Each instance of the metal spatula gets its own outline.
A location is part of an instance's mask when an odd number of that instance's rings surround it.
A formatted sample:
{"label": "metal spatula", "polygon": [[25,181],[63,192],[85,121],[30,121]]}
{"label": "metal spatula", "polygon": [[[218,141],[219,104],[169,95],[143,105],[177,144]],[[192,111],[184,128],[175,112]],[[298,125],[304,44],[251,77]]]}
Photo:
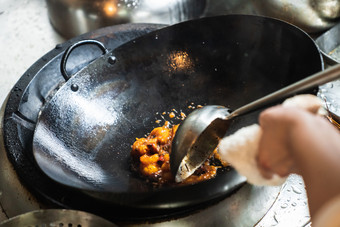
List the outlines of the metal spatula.
{"label": "metal spatula", "polygon": [[177,131],[172,144],[172,150],[170,159],[171,163],[171,170],[174,175],[177,182],[181,182],[192,174],[205,160],[209,158],[212,153],[217,146],[220,140],[226,133],[230,120],[237,117],[279,101],[292,95],[334,80],[340,77],[340,64],[339,64],[301,80],[279,90],[239,108],[232,112],[221,106],[206,106],[193,112],[182,122]]}

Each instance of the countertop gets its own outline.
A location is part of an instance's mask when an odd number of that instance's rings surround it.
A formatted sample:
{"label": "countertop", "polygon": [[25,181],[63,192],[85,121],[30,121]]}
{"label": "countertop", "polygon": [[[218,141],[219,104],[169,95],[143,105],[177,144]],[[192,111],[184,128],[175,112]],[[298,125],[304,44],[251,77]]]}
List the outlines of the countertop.
{"label": "countertop", "polygon": [[[0,78],[0,104],[2,104],[13,86],[29,67],[37,60],[52,49],[58,44],[67,41],[55,32],[49,21],[48,17],[46,4],[44,0],[2,0],[0,3]],[[257,225],[265,227],[272,226],[280,226],[301,227],[310,225],[310,218],[308,210],[307,201],[303,180],[299,176],[291,175],[283,186],[276,201],[267,214]],[[0,221],[5,220],[6,217],[3,213],[0,217]]]}

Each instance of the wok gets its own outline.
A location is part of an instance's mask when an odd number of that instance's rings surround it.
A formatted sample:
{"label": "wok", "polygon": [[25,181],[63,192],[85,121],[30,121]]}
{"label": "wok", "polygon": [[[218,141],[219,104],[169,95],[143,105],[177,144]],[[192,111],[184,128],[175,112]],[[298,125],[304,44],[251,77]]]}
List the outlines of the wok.
{"label": "wok", "polygon": [[[187,106],[204,105],[221,105],[234,109],[323,69],[323,62],[318,49],[312,39],[300,29],[279,20],[256,16],[228,15],[195,20],[181,23],[161,29],[131,41],[102,56],[69,78],[66,82],[43,108],[40,114],[34,135],[33,152],[36,162],[43,172],[55,181],[107,203],[139,208],[175,208],[195,205],[228,195],[245,183],[246,179],[232,169],[222,169],[214,179],[192,185],[183,185],[164,187],[153,187],[130,169],[130,150],[135,138],[142,137],[160,124],[155,121],[161,119],[170,120],[173,124],[180,123],[179,119],[167,117],[163,112],[176,111],[188,114],[193,110]],[[228,131],[230,133],[245,125],[256,122],[259,110],[235,120]],[[317,88],[309,92],[315,93]]]}

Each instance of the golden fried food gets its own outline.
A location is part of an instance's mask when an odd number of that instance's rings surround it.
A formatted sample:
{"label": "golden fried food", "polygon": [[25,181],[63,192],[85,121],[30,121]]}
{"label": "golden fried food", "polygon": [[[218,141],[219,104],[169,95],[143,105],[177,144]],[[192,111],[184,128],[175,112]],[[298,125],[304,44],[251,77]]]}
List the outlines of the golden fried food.
{"label": "golden fried food", "polygon": [[[165,122],[165,124],[161,127],[154,128],[146,138],[137,138],[132,147],[131,153],[133,169],[152,182],[159,185],[168,184],[175,184],[174,176],[171,174],[170,167],[170,160],[171,144],[176,132],[178,125],[171,127],[170,126],[169,122]],[[201,181],[213,178],[216,174],[218,167],[210,164],[207,160],[195,173],[184,181],[183,184],[192,184]],[[214,156],[217,160],[218,158],[216,150]],[[225,162],[223,165],[227,165]]]}

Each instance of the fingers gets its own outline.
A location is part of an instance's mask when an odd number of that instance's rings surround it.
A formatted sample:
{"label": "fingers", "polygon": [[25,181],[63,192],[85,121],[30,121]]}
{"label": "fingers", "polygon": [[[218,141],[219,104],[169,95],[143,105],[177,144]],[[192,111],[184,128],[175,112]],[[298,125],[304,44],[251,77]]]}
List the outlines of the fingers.
{"label": "fingers", "polygon": [[258,167],[263,177],[267,178],[271,178],[273,174],[277,174],[282,177],[289,175],[293,171],[294,167],[294,161],[291,155],[290,150],[290,129],[294,123],[295,119],[293,119],[293,113],[291,108],[285,108],[281,106],[278,106],[267,109],[260,114],[259,121],[262,131],[261,139],[259,143],[259,148],[257,160]]}
{"label": "fingers", "polygon": [[329,150],[329,141],[338,141],[339,131],[323,118],[310,113],[308,111],[297,108],[287,107],[281,105],[269,108],[262,112],[259,117],[259,122],[262,133],[259,143],[257,162],[258,167],[264,178],[271,178],[275,174],[284,177],[292,173],[302,174],[304,169],[304,163],[308,160],[313,160],[314,164],[319,161],[313,157],[318,157],[316,154]]}
{"label": "fingers", "polygon": [[257,165],[260,172],[263,177],[267,179],[271,179],[274,173],[271,169],[267,163],[267,162],[260,158],[259,154],[257,157]]}

